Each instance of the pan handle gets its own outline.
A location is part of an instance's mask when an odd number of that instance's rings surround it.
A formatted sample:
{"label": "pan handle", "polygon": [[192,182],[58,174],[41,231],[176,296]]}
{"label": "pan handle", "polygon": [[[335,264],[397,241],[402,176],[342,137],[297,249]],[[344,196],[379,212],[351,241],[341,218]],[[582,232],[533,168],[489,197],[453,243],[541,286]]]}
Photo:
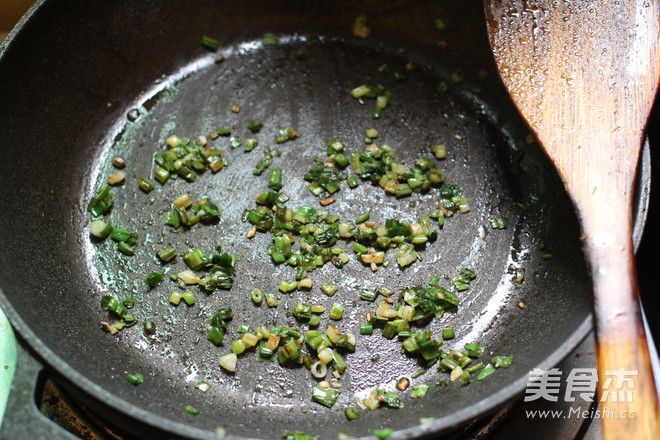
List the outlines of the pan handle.
{"label": "pan handle", "polygon": [[0,430],[0,438],[4,440],[38,439],[80,440],[78,438],[43,415],[37,407],[35,397],[40,374],[44,367],[28,349],[19,341],[16,345],[16,370],[11,387],[4,417]]}

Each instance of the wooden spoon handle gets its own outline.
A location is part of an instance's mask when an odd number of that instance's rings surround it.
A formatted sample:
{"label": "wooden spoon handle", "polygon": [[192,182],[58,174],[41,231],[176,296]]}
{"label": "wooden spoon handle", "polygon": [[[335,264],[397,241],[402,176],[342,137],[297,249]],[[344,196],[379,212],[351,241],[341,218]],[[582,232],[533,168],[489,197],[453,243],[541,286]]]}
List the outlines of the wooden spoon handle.
{"label": "wooden spoon handle", "polygon": [[582,203],[582,209],[591,210],[590,214],[582,217],[586,253],[590,263],[594,285],[594,304],[596,321],[597,343],[599,407],[604,439],[660,439],[660,433],[658,400],[642,318],[633,254],[631,210],[626,207],[606,202],[594,194]]}

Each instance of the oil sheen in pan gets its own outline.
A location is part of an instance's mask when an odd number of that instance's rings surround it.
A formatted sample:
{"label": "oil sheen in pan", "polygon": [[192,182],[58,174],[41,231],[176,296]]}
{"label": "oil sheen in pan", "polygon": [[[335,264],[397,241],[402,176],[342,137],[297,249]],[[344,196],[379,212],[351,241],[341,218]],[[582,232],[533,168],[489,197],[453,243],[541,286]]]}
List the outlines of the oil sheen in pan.
{"label": "oil sheen in pan", "polygon": [[[217,357],[230,351],[237,324],[250,323],[251,327],[285,325],[306,329],[289,314],[297,301],[329,307],[335,302],[345,305],[344,318],[337,324],[341,331],[357,334],[367,312],[375,310],[375,304],[358,300],[361,289],[385,286],[396,290],[427,282],[432,275],[442,276],[441,286],[451,287],[449,279],[468,266],[478,274],[469,291],[459,294],[462,303],[457,314],[448,314],[426,326],[437,334],[442,327],[455,327],[457,338],[446,345],[454,348],[478,341],[487,348],[487,355],[515,354],[515,338],[501,336],[516,330],[517,301],[534,302],[526,296],[549,276],[534,245],[549,232],[541,218],[552,219],[555,200],[542,197],[544,183],[537,160],[522,159],[517,176],[509,167],[509,144],[467,86],[453,85],[448,92],[437,91],[438,83],[448,77],[450,68],[419,62],[415,71],[404,70],[408,59],[396,53],[324,39],[312,44],[303,37],[282,38],[276,47],[252,42],[224,50],[225,61],[215,65],[212,53],[189,64],[137,100],[140,116],[136,121],[119,120],[98,159],[94,189],[113,171],[109,158],[118,154],[126,159],[126,185],[115,190],[115,202],[109,217],[112,225],[139,232],[140,238],[134,258],[118,254],[112,242],[88,245],[85,250],[90,271],[100,280],[96,302],[104,294],[135,297],[134,315],[141,321],[153,320],[159,329],[153,342],[142,335],[140,325],[125,330],[117,337],[118,349],[143,360],[146,386],[170,386],[172,396],[183,396],[202,412],[192,422],[206,428],[223,423],[230,434],[255,435],[247,425],[235,426],[211,417],[226,407],[246,407],[261,415],[274,405],[319,415],[338,413],[376,387],[393,390],[397,380],[418,370],[421,363],[400,353],[400,343],[378,335],[358,336],[356,353],[345,356],[348,365],[337,404],[329,410],[309,401],[313,380],[307,370],[257,362],[256,352],[240,355],[236,375],[228,375],[219,368]],[[469,200],[472,211],[448,218],[436,241],[419,251],[423,259],[402,271],[394,263],[375,272],[355,260],[340,270],[329,264],[308,274],[316,283],[311,292],[279,293],[278,308],[254,307],[249,298],[253,287],[276,293],[278,281],[294,279],[294,268],[273,265],[266,249],[272,240],[268,233],[246,239],[249,225],[240,221],[244,209],[253,207],[256,194],[267,190],[267,172],[256,178],[251,172],[266,148],[282,150],[271,166],[283,169],[284,192],[291,198],[287,205],[295,209],[304,204],[320,208],[318,200],[307,191],[303,175],[318,157],[324,157],[326,141],[335,138],[346,144],[346,152],[362,151],[366,128],[378,129],[377,145],[388,144],[396,150],[398,159],[408,163],[421,156],[431,157],[430,148],[437,143],[447,143],[448,159],[438,162],[448,182],[460,185]],[[244,139],[253,135],[245,127],[252,118],[264,120],[264,129],[256,135],[260,145],[250,153],[231,148],[225,136],[209,142],[221,150],[230,164],[215,175],[206,171],[193,184],[180,179],[159,185],[148,195],[137,189],[137,178],[153,175],[153,155],[164,150],[165,139],[172,134],[193,138],[225,125],[235,126],[232,134]],[[162,270],[154,255],[159,248],[173,245],[180,255],[187,249],[198,247],[209,253],[217,245],[239,258],[233,289],[208,295],[198,291],[194,307],[169,305],[168,297],[177,286],[167,280],[150,291],[142,282],[149,272]],[[356,190],[344,185],[329,210],[351,220],[367,210],[378,224],[390,217],[412,222],[436,208],[439,191],[397,199],[363,181]],[[163,223],[173,199],[184,192],[196,200],[206,195],[223,210],[218,225],[197,225],[188,230],[173,230]],[[428,416],[443,417],[457,409],[431,407],[421,400],[438,401],[469,391],[452,385],[449,390],[432,388],[425,399],[409,400],[389,427],[400,429],[415,425],[420,414],[407,413],[422,405],[429,408]],[[373,101],[357,102],[348,92],[357,85],[382,83],[392,94],[392,102],[379,120],[372,119]],[[209,317],[220,307],[232,307],[236,312],[223,346],[216,347],[205,338]],[[296,128],[303,136],[279,146],[273,141],[280,126]],[[332,279],[340,289],[333,298],[325,297],[317,286]],[[490,230],[489,219],[506,216],[510,226],[505,230]],[[434,369],[412,382],[434,384],[443,376]],[[311,431],[318,421],[311,417],[296,420],[296,428]],[[201,379],[213,384],[211,390],[203,395],[192,388]],[[175,274],[187,268],[180,257],[164,271]],[[474,383],[466,404],[479,402],[480,383]],[[511,281],[525,270],[528,289]],[[395,81],[393,71],[406,71],[407,80]],[[390,65],[389,75],[378,71],[377,66]],[[294,54],[303,47],[307,54],[300,60]],[[108,319],[99,306],[99,320]],[[329,324],[325,314],[319,329]],[[241,107],[238,113],[231,112],[233,104]],[[521,201],[528,211],[515,204]]]}

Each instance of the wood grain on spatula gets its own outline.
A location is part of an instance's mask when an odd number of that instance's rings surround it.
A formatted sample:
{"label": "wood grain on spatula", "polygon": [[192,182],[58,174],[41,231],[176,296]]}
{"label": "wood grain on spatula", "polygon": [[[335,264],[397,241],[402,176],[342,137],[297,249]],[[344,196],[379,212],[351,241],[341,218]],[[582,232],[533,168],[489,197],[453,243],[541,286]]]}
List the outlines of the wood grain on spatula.
{"label": "wood grain on spatula", "polygon": [[[648,117],[657,91],[660,69],[660,36],[658,27],[660,4],[657,0],[586,1],[542,0],[488,0],[486,5],[490,40],[502,79],[514,101],[556,167],[575,205],[582,227],[585,252],[590,265],[594,284],[594,308],[597,338],[598,394],[604,438],[660,439],[658,402],[641,315],[633,255],[632,232],[632,207],[635,175]],[[622,371],[632,378],[632,383],[622,380],[615,372]]]}

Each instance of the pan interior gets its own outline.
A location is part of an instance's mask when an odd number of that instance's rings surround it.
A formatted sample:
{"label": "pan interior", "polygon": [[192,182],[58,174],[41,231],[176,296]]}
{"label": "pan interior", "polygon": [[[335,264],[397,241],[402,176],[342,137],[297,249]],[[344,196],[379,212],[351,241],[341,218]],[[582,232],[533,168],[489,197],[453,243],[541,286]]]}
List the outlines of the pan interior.
{"label": "pan interior", "polygon": [[[85,245],[88,272],[99,281],[85,305],[103,321],[108,317],[99,307],[100,295],[135,296],[135,317],[155,322],[158,330],[154,338],[146,338],[138,325],[113,338],[122,361],[113,364],[109,380],[122,382],[124,373],[140,370],[148,378],[137,392],[127,384],[118,393],[146,408],[212,430],[219,426],[231,434],[264,438],[276,437],[285,429],[335,436],[337,430],[353,435],[365,435],[370,427],[410,428],[422,417],[446,417],[457,411],[456,405],[436,405],[444,400],[472,406],[516,376],[524,375],[537,359],[530,351],[519,320],[538,307],[539,296],[554,294],[537,288],[552,278],[558,262],[543,260],[537,246],[547,232],[548,224],[538,224],[539,212],[555,213],[535,198],[546,183],[518,168],[516,175],[508,164],[507,141],[468,89],[455,84],[447,91],[437,90],[447,72],[441,67],[414,60],[416,68],[410,70],[410,60],[379,47],[352,44],[338,39],[283,35],[278,46],[264,46],[257,40],[222,49],[226,60],[217,65],[212,55],[203,56],[175,74],[143,103],[138,121],[128,122],[100,154],[98,171],[90,176],[100,183],[115,171],[107,159],[117,154],[127,159],[126,184],[117,190],[110,223],[139,233],[141,240],[134,257],[119,255],[113,241]],[[312,291],[277,292],[278,281],[295,279],[295,268],[273,265],[267,249],[272,239],[268,233],[246,239],[250,224],[241,221],[243,210],[253,208],[256,195],[267,190],[268,171],[256,178],[251,172],[267,148],[281,150],[271,165],[282,169],[290,208],[306,205],[321,208],[302,177],[318,157],[324,157],[328,139],[342,140],[348,153],[362,150],[367,128],[378,128],[376,144],[393,146],[399,159],[409,164],[419,157],[430,157],[430,146],[446,143],[449,157],[439,163],[447,181],[461,186],[470,201],[471,211],[448,218],[437,240],[419,252],[423,260],[401,271],[387,252],[392,264],[375,271],[355,260],[340,270],[329,264],[308,274],[316,282]],[[286,325],[304,330],[307,326],[290,315],[297,301],[329,307],[336,302],[346,306],[344,318],[337,324],[341,331],[359,334],[359,325],[376,305],[359,299],[360,290],[387,287],[397,291],[427,282],[436,274],[446,288],[461,268],[470,268],[478,274],[469,291],[459,293],[462,303],[457,314],[448,314],[426,326],[438,335],[444,327],[455,327],[457,337],[445,345],[458,348],[469,342],[481,342],[487,349],[484,358],[513,353],[517,364],[508,371],[500,370],[487,381],[462,388],[454,383],[445,389],[434,386],[448,375],[431,370],[411,383],[434,385],[425,399],[407,399],[395,418],[386,410],[368,412],[348,427],[329,423],[376,387],[394,391],[397,381],[424,367],[417,359],[401,354],[401,343],[378,335],[359,337],[356,352],[345,356],[349,367],[340,380],[342,394],[333,410],[309,402],[314,381],[305,368],[284,368],[275,363],[259,362],[254,351],[240,355],[237,374],[226,374],[218,364],[218,356],[228,353],[238,324],[249,323],[251,327]],[[232,148],[226,136],[208,142],[221,150],[230,165],[214,175],[207,171],[193,184],[178,178],[146,195],[134,185],[139,177],[152,175],[154,153],[163,151],[166,138],[173,134],[194,138],[231,124],[233,136],[258,138],[259,146],[251,152]],[[173,306],[167,301],[175,285],[167,281],[150,290],[143,282],[148,273],[162,270],[171,275],[187,269],[181,257],[162,268],[154,256],[158,249],[171,245],[180,252],[197,246],[209,253],[216,245],[239,258],[233,289],[207,294],[197,290],[195,307]],[[364,182],[354,190],[344,187],[326,209],[349,220],[371,211],[371,220],[381,225],[388,217],[413,222],[438,206],[438,190],[399,199],[386,194],[382,189]],[[175,230],[163,224],[174,197],[188,193],[195,201],[206,195],[223,209],[220,223]],[[392,93],[392,103],[379,120],[372,119],[373,101],[356,101],[348,92],[356,86],[380,83]],[[204,338],[211,315],[222,307],[231,307],[236,312],[225,343],[218,348]],[[249,298],[253,288],[278,294],[278,307],[254,306]],[[294,127],[302,137],[279,146],[274,142],[279,127]],[[332,299],[321,293],[319,286],[330,279],[340,288]],[[508,218],[507,230],[492,230],[488,221],[500,217]],[[264,120],[264,129],[254,136],[246,128],[252,119]],[[152,389],[166,390],[172,401],[151,401]],[[376,69],[384,65],[409,77],[404,81]],[[193,385],[203,380],[213,384],[207,394],[196,391]],[[187,403],[201,410],[195,418],[182,412]],[[538,321],[551,332],[558,320]],[[557,299],[554,314],[570,304]],[[319,328],[332,323],[325,314]],[[551,240],[553,249],[567,247]]]}
{"label": "pan interior", "polygon": [[[0,108],[0,144],[9,160],[0,161],[0,198],[5,204],[0,213],[0,288],[9,317],[20,333],[52,367],[119,412],[186,437],[213,438],[217,427],[236,437],[273,438],[293,429],[334,440],[339,432],[362,437],[377,428],[403,429],[402,435],[434,434],[471,419],[522,390],[529,370],[549,366],[568,351],[590,313],[590,287],[579,246],[578,231],[572,207],[553,169],[534,143],[526,143],[527,131],[502,89],[488,54],[480,3],[420,2],[412,9],[409,2],[277,2],[254,11],[237,2],[201,2],[193,9],[187,3],[46,1],[0,56],[0,96],[8,97]],[[251,172],[266,148],[282,150],[271,166],[282,168],[289,207],[319,206],[301,178],[333,137],[343,142],[348,152],[361,151],[366,128],[378,129],[377,145],[390,144],[404,163],[429,154],[431,145],[446,143],[449,157],[438,163],[448,182],[460,185],[470,202],[471,212],[448,218],[436,241],[419,251],[423,259],[402,271],[393,264],[374,273],[354,259],[341,270],[328,265],[309,274],[316,281],[312,291],[280,294],[278,308],[255,307],[248,297],[254,286],[275,294],[279,280],[293,280],[294,270],[272,264],[267,250],[271,237],[260,233],[248,241],[249,226],[240,220],[244,209],[253,207],[256,194],[266,190],[267,172],[256,178]],[[515,356],[514,365],[470,386],[435,386],[444,375],[433,369],[411,382],[432,385],[426,398],[414,399],[402,392],[405,408],[362,411],[358,420],[343,424],[343,410],[376,386],[392,390],[399,377],[410,376],[421,367],[417,360],[400,354],[400,342],[375,335],[358,338],[356,353],[345,355],[348,365],[337,404],[330,410],[309,401],[313,380],[304,368],[284,368],[275,363],[259,363],[255,352],[241,355],[235,376],[222,372],[216,358],[228,352],[238,324],[307,328],[289,313],[297,301],[327,306],[337,301],[347,307],[338,328],[357,334],[359,324],[376,305],[358,299],[360,289],[384,286],[397,290],[440,276],[443,287],[465,266],[474,270],[478,278],[461,294],[459,311],[432,322],[428,328],[455,327],[457,336],[447,347],[478,341],[485,347],[484,362],[499,354]],[[265,121],[256,150],[231,149],[225,137],[210,142],[222,150],[230,165],[215,175],[206,171],[193,185],[178,179],[144,195],[135,185],[138,177],[153,175],[153,157],[170,133],[193,138],[229,124],[243,141],[249,135],[245,125],[254,118]],[[181,258],[164,268],[153,258],[157,249],[172,245],[180,252],[198,247],[208,253],[217,245],[239,258],[233,289],[208,295],[197,291],[194,307],[168,305],[173,284],[167,281],[151,290],[142,283],[148,272],[167,270],[174,274],[186,268]],[[390,217],[411,221],[437,207],[438,190],[397,200],[363,181],[354,191],[344,185],[329,210],[351,220],[368,210],[376,223]],[[109,162],[115,154],[126,158],[126,183],[115,190],[115,201],[109,217],[113,225],[140,233],[135,257],[119,255],[113,242],[92,243],[88,235],[87,202],[113,170]],[[173,199],[184,192],[196,200],[207,195],[223,210],[219,224],[174,230],[163,225]],[[102,295],[135,296],[135,317],[157,323],[155,340],[143,336],[140,324],[112,336],[99,329],[99,322],[111,319],[99,304]],[[378,121],[371,118],[374,101],[357,102],[348,92],[358,85],[381,83],[392,93],[392,102]],[[204,337],[210,314],[222,306],[236,311],[224,345],[216,347]],[[353,18],[369,10],[373,34],[365,40],[349,36]],[[221,37],[222,64],[198,46],[201,31]],[[273,141],[279,126],[293,127],[303,135],[280,146]],[[319,293],[319,285],[333,279],[340,288],[332,299]],[[429,17],[444,17],[452,32],[439,35]],[[126,372],[145,375],[145,382],[135,388],[124,380]],[[276,31],[281,44],[263,47],[261,34]],[[491,230],[490,219],[508,217],[508,229]],[[205,394],[193,387],[202,379],[213,385]],[[195,417],[182,409],[188,404],[201,410]],[[418,428],[420,417],[435,417],[434,422]],[[133,107],[141,114],[135,122],[126,118]],[[446,50],[438,47],[439,38],[450,42]],[[397,81],[393,72],[405,73],[407,80]],[[325,313],[319,329],[329,324]],[[387,63],[389,74],[377,69]],[[524,273],[523,283],[512,281]]]}

